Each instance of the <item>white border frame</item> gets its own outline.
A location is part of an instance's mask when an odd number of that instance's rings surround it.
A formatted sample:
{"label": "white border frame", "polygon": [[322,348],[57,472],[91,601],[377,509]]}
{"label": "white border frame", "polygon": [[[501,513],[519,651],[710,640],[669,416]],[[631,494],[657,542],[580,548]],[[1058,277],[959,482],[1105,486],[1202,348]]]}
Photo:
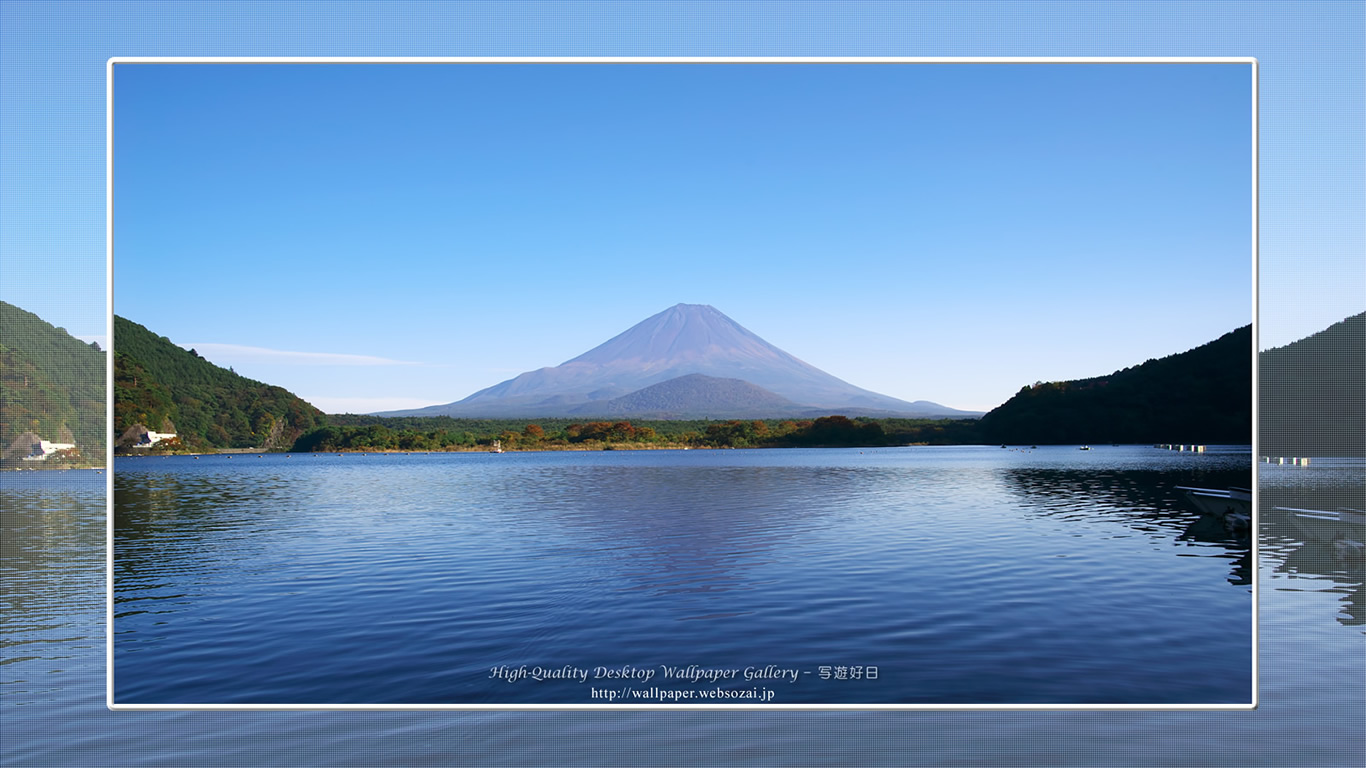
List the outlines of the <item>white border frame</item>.
{"label": "white border frame", "polygon": [[[112,437],[107,449],[106,494],[106,708],[116,711],[157,710],[489,711],[589,711],[748,710],[771,711],[913,711],[982,710],[1078,711],[1154,710],[1173,711],[1251,710],[1259,706],[1259,634],[1258,531],[1260,497],[1258,484],[1260,446],[1258,405],[1259,269],[1259,61],[1252,57],[655,57],[115,57],[106,61],[106,337],[109,343],[106,364],[106,432]],[[119,704],[114,701],[113,477],[114,373],[113,283],[114,71],[121,64],[729,64],[1179,64],[1208,64],[1250,64],[1251,88],[1252,346],[1252,485],[1253,509],[1251,547],[1252,591],[1251,634],[1252,641],[1251,702],[1247,704],[703,704],[177,704]]]}

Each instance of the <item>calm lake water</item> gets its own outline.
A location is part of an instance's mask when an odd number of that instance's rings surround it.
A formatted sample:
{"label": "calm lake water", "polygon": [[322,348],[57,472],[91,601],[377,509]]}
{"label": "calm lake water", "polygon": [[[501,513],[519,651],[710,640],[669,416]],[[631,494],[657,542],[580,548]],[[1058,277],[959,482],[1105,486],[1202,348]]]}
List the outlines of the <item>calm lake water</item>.
{"label": "calm lake water", "polygon": [[[1331,766],[1360,764],[1363,753],[1361,728],[1366,706],[1360,682],[1366,674],[1363,631],[1363,575],[1359,565],[1339,560],[1331,549],[1299,541],[1293,528],[1270,512],[1270,506],[1363,506],[1366,496],[1361,462],[1349,466],[1261,467],[1262,498],[1259,565],[1261,706],[1255,711],[1115,711],[691,712],[281,712],[109,711],[105,708],[104,621],[105,549],[104,476],[89,472],[0,474],[3,521],[3,656],[0,660],[0,703],[4,734],[0,763],[7,765],[303,765],[590,764],[765,764],[788,763],[814,764],[1149,765],[1272,765]],[[1019,514],[1013,523],[998,519],[997,530],[980,535],[976,558],[929,552],[921,565],[906,564],[923,575],[935,571],[935,585],[909,601],[922,611],[933,605],[943,614],[948,600],[932,597],[937,593],[989,595],[981,603],[958,606],[959,615],[996,614],[997,621],[984,618],[962,620],[994,637],[1012,632],[1030,642],[1040,642],[1030,627],[1008,627],[1010,618],[1077,615],[1081,610],[1046,611],[1013,606],[973,582],[989,581],[995,567],[1009,573],[1020,570],[1007,562],[988,566],[983,555],[1002,549],[1001,539],[1014,536],[1037,544],[1048,536],[1027,533],[1030,527],[1052,532],[1062,548],[1050,554],[1081,556],[1081,551],[1100,547],[1109,554],[1103,559],[1093,550],[1089,556],[1109,567],[1109,573],[1085,577],[1101,592],[1109,580],[1144,580],[1149,573],[1119,573],[1129,562],[1166,563],[1169,589],[1207,595],[1231,613],[1248,607],[1247,584],[1240,584],[1237,546],[1182,538],[1194,514],[1173,503],[1165,484],[1170,477],[1214,486],[1215,474],[1233,470],[1217,469],[1224,457],[1155,456],[1142,449],[1099,449],[1081,460],[1095,460],[1095,473],[1077,466],[1079,458],[1064,452],[992,457],[988,449],[964,449],[961,457],[942,455],[931,464],[941,473],[956,466],[992,481],[963,485],[988,498],[1002,499]],[[873,452],[852,455],[831,468],[831,462],[791,455],[772,462],[755,451],[702,454],[721,473],[789,471],[805,462],[814,478],[818,466],[853,483],[831,480],[827,488],[844,500],[822,511],[813,502],[786,515],[796,521],[804,510],[806,526],[793,525],[787,539],[764,539],[755,529],[730,530],[714,539],[715,564],[688,572],[687,560],[661,546],[633,565],[625,554],[612,564],[605,554],[609,543],[630,546],[616,531],[664,542],[667,522],[678,536],[696,535],[699,529],[679,513],[649,523],[624,517],[625,503],[616,512],[593,512],[586,502],[565,500],[545,512],[537,531],[509,528],[501,551],[521,541],[526,567],[504,567],[515,574],[546,568],[544,561],[570,556],[565,536],[576,532],[580,555],[606,565],[577,577],[588,582],[615,584],[617,599],[630,600],[641,591],[669,604],[667,618],[684,636],[699,637],[691,626],[710,623],[719,628],[688,656],[699,664],[742,643],[719,629],[725,621],[694,610],[708,601],[706,590],[685,588],[689,578],[736,596],[745,580],[754,586],[749,597],[725,601],[773,621],[787,616],[779,609],[761,608],[779,592],[776,582],[757,583],[782,556],[783,546],[808,553],[827,577],[834,571],[824,563],[853,557],[854,548],[833,546],[866,522],[889,515],[895,490],[872,493],[866,482],[896,468],[900,459]],[[172,537],[170,531],[194,519],[201,534],[215,524],[180,510],[149,504],[136,511],[137,525],[120,525],[119,537],[140,548],[162,536],[167,558],[187,561],[187,553],[198,545],[202,553],[194,569],[181,575],[186,594],[216,595],[221,613],[241,619],[252,611],[235,608],[216,584],[237,582],[243,586],[274,582],[281,601],[304,564],[341,556],[341,549],[375,548],[369,556],[353,552],[349,569],[371,574],[356,588],[362,592],[383,591],[386,573],[453,573],[451,563],[436,569],[426,557],[451,541],[427,524],[428,541],[409,541],[412,564],[383,549],[383,539],[395,534],[394,528],[423,529],[420,525],[337,524],[347,496],[366,484],[357,476],[326,493],[327,483],[315,480],[314,493],[336,505],[304,516],[299,508],[283,505],[275,516],[260,510],[254,522],[223,531],[214,545],[206,537]],[[120,482],[143,488],[148,501],[185,483],[206,489],[218,471],[237,471],[242,483],[252,470],[238,464],[214,470],[171,468],[176,459],[148,459],[119,464]],[[541,457],[506,454],[502,456],[409,457],[407,465],[466,461],[468,467],[504,459],[525,463],[525,470],[564,477],[573,471],[620,470],[640,454],[548,457],[566,464],[533,466]],[[324,541],[316,541],[291,560],[258,538],[258,531],[274,528],[292,515],[331,538],[336,552],[328,556]],[[138,624],[127,631],[121,618],[118,631],[149,643],[147,626],[158,626],[147,616],[155,610],[174,617],[188,614],[201,623],[217,614],[195,613],[183,598],[165,597],[158,608],[117,606]],[[865,553],[885,553],[917,539],[909,523],[861,537]],[[268,473],[255,470],[261,479],[252,486],[267,499],[288,499],[285,489],[310,471],[279,469],[276,481],[267,481]],[[1120,622],[1126,610],[1144,610],[1122,600],[1091,621],[1072,620],[1094,638],[1107,634],[1087,627]],[[278,578],[264,577],[257,564],[248,567],[224,554],[235,540],[237,549],[280,566]],[[397,589],[391,601],[428,616],[462,608],[419,601]],[[369,620],[392,624],[403,611],[382,609],[383,601],[367,597],[359,602]],[[1216,668],[1246,669],[1240,663],[1230,664],[1208,647],[1187,647],[1184,652]],[[544,646],[554,630],[544,629],[539,634],[504,638],[519,648]],[[261,667],[257,657],[283,653],[260,642],[244,651],[244,666]],[[1067,496],[1081,490],[1100,500],[1087,515],[1073,508]],[[487,498],[489,494],[536,498],[523,488],[512,493],[510,479],[502,486],[473,493],[471,498]],[[387,467],[405,473],[403,457],[347,457],[336,462],[387,462]],[[249,518],[250,501],[239,489],[233,506],[239,522]],[[250,619],[259,637],[278,637],[282,631],[265,626],[259,613]],[[903,584],[873,558],[867,558],[862,569]],[[753,489],[735,508],[765,507],[762,493]],[[131,574],[148,599],[157,588],[149,574]],[[359,618],[346,622],[352,632],[388,634],[392,627],[362,628]],[[1110,666],[1127,668],[1132,679],[1141,678],[1134,659],[1115,658]],[[1093,609],[1105,603],[1098,596],[1084,597],[1086,589],[1067,592]],[[679,469],[664,456],[644,456],[655,470]],[[909,619],[911,631],[933,636],[942,629]],[[120,685],[148,687],[167,683],[121,679],[129,670],[120,665]],[[875,644],[865,643],[854,647],[827,642],[850,657]],[[461,581],[425,585],[437,593],[462,588]],[[942,529],[919,534],[928,540],[958,538]],[[671,498],[656,500],[656,506],[681,505],[683,497],[673,490]],[[554,589],[566,596],[576,586],[567,575]],[[661,566],[681,563],[670,587]],[[927,498],[923,516],[945,523]],[[875,602],[851,591],[843,596],[862,606]],[[369,667],[343,677],[363,681],[375,668]],[[165,621],[162,636],[175,638],[176,621]],[[886,681],[898,663],[880,658],[863,663],[887,663]],[[432,518],[434,509],[408,510],[409,516]],[[340,647],[332,638],[315,639],[315,647]],[[1163,624],[1150,630],[1161,635],[1182,631]],[[278,461],[324,462],[324,457],[295,457]],[[485,546],[471,549],[500,551],[488,543],[499,538],[485,533]],[[308,621],[316,621],[321,610],[309,607],[303,611]],[[1177,587],[1174,578],[1183,572],[1197,576]],[[194,685],[204,685],[203,675],[180,675]],[[985,520],[958,525],[990,531]],[[333,467],[339,481],[356,468]],[[538,534],[550,529],[563,539],[557,543]],[[958,668],[948,674],[970,681],[973,675]],[[1047,558],[1026,549],[1023,555],[1036,563]],[[1179,594],[1161,598],[1169,606],[1184,601]],[[1128,477],[1133,476],[1104,491],[1108,479]],[[872,594],[886,593],[892,587],[874,584]],[[1161,687],[1141,680],[1127,685],[1151,688]],[[276,458],[253,459],[263,469]],[[590,648],[581,655],[597,658],[600,649]],[[644,489],[635,489],[632,504],[644,497]],[[303,582],[295,591],[325,586]],[[998,641],[964,638],[967,645]],[[997,582],[995,589],[1010,592],[1015,587]],[[328,580],[337,574],[314,574],[310,578]],[[414,630],[408,636],[432,634],[434,630]],[[362,546],[365,530],[376,540]],[[806,628],[807,636],[820,635],[822,629]],[[512,472],[512,462],[503,462],[501,472]],[[1120,545],[1126,541],[1134,546],[1127,555]],[[875,640],[888,630],[869,630]],[[582,598],[602,605],[614,600]],[[639,658],[656,652],[637,648]],[[791,645],[784,639],[765,648]],[[319,588],[313,595],[328,595],[328,588]],[[1010,679],[1027,681],[1028,675],[1019,674]],[[1109,534],[1096,535],[1092,529],[1107,529]],[[259,680],[247,679],[259,693]],[[214,462],[245,462],[245,457]],[[395,653],[370,650],[377,657]],[[1200,466],[1193,460],[1216,458]],[[819,581],[804,575],[795,581]],[[212,561],[218,572],[204,567]],[[523,596],[534,602],[545,597]]]}
{"label": "calm lake water", "polygon": [[767,450],[174,457],[122,460],[115,474],[114,674],[116,703],[410,703],[708,703],[697,696],[724,696],[733,703],[1251,703],[1252,611],[1248,546],[1184,536],[1195,517],[1174,485],[1250,486],[1250,452],[1178,454],[1145,447],[1105,447],[1082,453],[1074,446],[1022,451],[993,447]]}

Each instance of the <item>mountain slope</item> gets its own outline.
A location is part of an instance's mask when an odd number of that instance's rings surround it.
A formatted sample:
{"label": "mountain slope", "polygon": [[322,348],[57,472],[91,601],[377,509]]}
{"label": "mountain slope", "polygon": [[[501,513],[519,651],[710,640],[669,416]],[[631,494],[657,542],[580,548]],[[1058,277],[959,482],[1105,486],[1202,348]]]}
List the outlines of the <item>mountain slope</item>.
{"label": "mountain slope", "polygon": [[303,433],[326,424],[324,416],[319,410],[284,389],[248,379],[216,365],[129,320],[116,316],[114,328],[115,380],[114,434],[120,436],[139,423],[154,431],[175,432],[186,446],[198,449],[254,447],[265,450],[288,447]]}
{"label": "mountain slope", "polygon": [[578,406],[575,411],[586,416],[629,416],[639,418],[731,418],[780,417],[798,413],[802,406],[744,380],[712,377],[700,374],[689,374],[653,385],[621,397]]}
{"label": "mountain slope", "polygon": [[1259,355],[1261,452],[1265,455],[1284,456],[1366,456],[1366,313],[1360,313],[1308,337],[1279,348],[1264,351]]}
{"label": "mountain slope", "polygon": [[82,342],[31,313],[8,303],[0,302],[0,448],[8,450],[16,438],[28,431],[49,442],[74,443],[87,462],[102,463],[105,456],[106,434],[106,357],[97,345]]}
{"label": "mountain slope", "polygon": [[824,409],[859,409],[907,415],[977,415],[927,403],[911,403],[856,387],[800,360],[770,344],[709,305],[679,304],[651,317],[593,349],[558,366],[531,371],[477,392],[459,402],[411,411],[396,411],[384,415],[551,416],[574,412],[587,403],[610,400],[682,376],[697,374],[723,379],[739,379],[806,407]]}
{"label": "mountain slope", "polygon": [[1155,443],[1250,444],[1252,425],[1252,345],[1250,324],[1199,347],[1100,377],[1024,387],[1007,402],[985,415],[981,421],[982,434],[993,443]]}

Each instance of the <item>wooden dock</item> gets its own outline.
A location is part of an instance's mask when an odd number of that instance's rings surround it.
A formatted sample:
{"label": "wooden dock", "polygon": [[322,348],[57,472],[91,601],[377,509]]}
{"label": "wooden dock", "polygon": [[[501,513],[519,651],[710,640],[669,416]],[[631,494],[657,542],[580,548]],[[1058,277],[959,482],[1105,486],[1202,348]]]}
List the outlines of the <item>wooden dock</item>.
{"label": "wooden dock", "polygon": [[1310,457],[1272,457],[1264,456],[1260,458],[1261,463],[1280,465],[1309,466],[1311,462]]}

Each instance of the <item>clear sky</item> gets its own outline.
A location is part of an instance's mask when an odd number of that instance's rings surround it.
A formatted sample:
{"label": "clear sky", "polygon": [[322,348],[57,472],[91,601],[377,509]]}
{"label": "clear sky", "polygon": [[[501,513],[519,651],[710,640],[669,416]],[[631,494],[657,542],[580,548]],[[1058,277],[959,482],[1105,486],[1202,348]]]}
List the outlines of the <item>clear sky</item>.
{"label": "clear sky", "polygon": [[[1044,115],[1016,109],[1005,125],[969,122],[974,113],[994,106],[963,98],[950,114],[900,126],[910,150],[878,157],[872,173],[832,191],[799,184],[804,179],[851,180],[854,166],[817,168],[810,160],[768,187],[789,206],[786,218],[757,204],[746,219],[722,204],[763,185],[762,161],[797,155],[792,124],[744,168],[749,187],[706,183],[706,221],[675,216],[672,207],[717,165],[681,165],[687,185],[643,184],[653,195],[617,189],[619,208],[636,210],[636,219],[595,217],[581,179],[541,176],[537,193],[561,206],[560,231],[533,227],[529,203],[498,238],[452,202],[472,213],[519,200],[510,175],[476,199],[445,184],[420,201],[344,185],[313,198],[340,210],[372,209],[376,216],[335,217],[295,205],[294,218],[328,225],[291,234],[280,215],[248,221],[252,199],[221,200],[221,218],[158,222],[184,238],[168,250],[142,220],[143,286],[120,280],[118,311],[181,342],[247,346],[293,353],[313,366],[253,363],[241,354],[220,360],[260,378],[282,382],[330,408],[451,400],[526,369],[557,364],[677,301],[711,303],[781,347],[862,387],[964,407],[988,407],[1026,382],[1095,374],[1202,342],[1224,329],[1204,299],[1188,301],[1199,280],[1126,281],[1141,300],[1105,304],[1101,314],[1074,297],[1041,299],[984,252],[1038,253],[1052,239],[1054,286],[1108,262],[1098,256],[1079,271],[1067,261],[1131,250],[1159,266],[1181,247],[1161,248],[1164,236],[1197,232],[1176,205],[1159,211],[1175,229],[1083,216],[1057,227],[1068,206],[1092,212],[1106,200],[1060,182],[1097,179],[1066,163],[1061,174],[1032,175],[1031,157],[1047,149]],[[1256,56],[1260,63],[1260,347],[1281,346],[1366,309],[1366,275],[1366,27],[1360,3],[1117,2],[696,4],[486,3],[37,3],[0,2],[0,296],[85,339],[103,339],[105,331],[105,59],[117,55],[585,55]],[[229,172],[241,167],[260,171],[249,198],[278,199],[303,186],[283,186],[242,154],[282,155],[260,113],[282,91],[258,93],[252,110],[225,123],[253,126],[198,153],[181,140],[167,141],[163,158],[187,157],[187,173],[204,174],[209,154],[242,160],[181,199],[143,202],[187,209],[246,183]],[[351,130],[384,131],[373,110],[330,108],[347,123],[322,125],[317,99],[279,105],[278,115],[313,114],[316,137],[274,167],[304,179]],[[196,289],[165,287],[173,265],[194,281],[207,252],[231,245],[241,263],[290,250],[257,273],[260,291],[228,293],[243,277],[226,265]],[[990,162],[972,165],[971,140],[1018,127],[1020,152],[1004,165],[1017,184],[986,185]],[[419,139],[437,135],[434,126],[403,127],[387,181],[418,165],[447,171],[458,150],[421,156]],[[413,84],[382,95],[388,105],[413,102],[424,115],[471,114],[480,90],[467,82],[465,101],[423,97]],[[367,285],[370,308],[300,315],[313,294]],[[924,82],[895,91],[917,99],[862,98],[858,106],[904,116],[947,90]],[[374,240],[359,233],[382,214],[400,222],[383,253],[351,258]],[[558,313],[538,314],[548,283],[570,284],[565,272],[600,295],[557,293]],[[535,105],[493,93],[480,114],[508,117]],[[409,364],[323,367],[322,355],[357,355]],[[867,129],[841,150],[856,159],[874,156],[872,139],[892,135]],[[431,302],[385,303],[400,286],[429,298],[448,285],[458,291]],[[211,95],[193,90],[176,94],[189,125]],[[650,265],[685,250],[689,265],[661,278]],[[379,165],[378,155],[353,132],[348,140],[368,146],[348,180]],[[414,342],[412,354],[378,335],[399,323]],[[1107,98],[1094,92],[1096,110],[1076,124],[1103,128]],[[675,160],[659,153],[626,170],[642,176]],[[132,240],[120,239],[119,275],[133,275]],[[757,109],[784,92],[776,88],[752,103],[730,92],[714,96]],[[488,125],[488,119],[449,122],[452,138]],[[521,285],[480,281],[500,269],[514,269]],[[1150,103],[1154,85],[1132,82],[1135,103]],[[1213,270],[1216,254],[1205,248],[1187,262]],[[290,289],[279,276],[298,270],[309,289]],[[897,163],[915,166],[900,187],[890,183]],[[1054,152],[1077,134],[1060,120]],[[984,299],[974,310],[963,304],[965,283]],[[813,121],[842,117],[834,110],[805,110]],[[820,302],[797,303],[814,285],[825,290]],[[622,152],[636,158],[647,148],[637,136]],[[821,204],[838,193],[863,208]],[[1157,104],[1146,125],[1177,109]],[[250,224],[274,243],[249,243]],[[1209,201],[1169,184],[1179,200]],[[1200,83],[1171,91],[1187,102]],[[1202,288],[1224,290],[1227,270]],[[243,84],[231,92],[239,103],[252,101]],[[147,166],[143,179],[174,172]],[[1136,182],[1154,182],[1140,162]],[[276,317],[267,333],[255,317]],[[835,233],[850,247],[828,248]],[[719,271],[748,280],[713,280]]]}
{"label": "clear sky", "polygon": [[1252,82],[1249,64],[1166,64],[636,65],[118,64],[114,84],[114,311],[246,375],[285,386],[328,411],[387,409],[450,402],[523,371],[559,364],[678,301],[711,304],[770,342],[851,383],[901,398],[988,411],[1027,383],[1097,375],[1199,345],[1252,320]]}
{"label": "clear sky", "polygon": [[[1260,63],[1260,343],[1263,348],[1287,344],[1366,308],[1366,6],[1359,2],[1013,2],[594,3],[266,2],[63,2],[0,1],[0,297],[88,339],[105,334],[105,60],[126,55],[583,55],[1256,56]],[[1109,712],[727,713],[621,713],[601,729],[584,713],[495,714],[321,712],[185,713],[171,733],[164,722],[105,711],[92,691],[81,707],[47,705],[53,723],[66,725],[91,762],[245,764],[269,749],[277,763],[382,762],[410,752],[430,762],[476,762],[471,750],[506,749],[506,762],[592,761],[606,747],[662,743],[677,748],[661,759],[682,763],[735,762],[772,755],[772,762],[912,763],[952,751],[964,762],[983,764],[1122,762],[1148,764],[1342,763],[1354,755],[1317,722],[1339,722],[1339,704],[1296,677],[1306,663],[1293,629],[1302,617],[1281,609],[1261,613],[1263,632],[1261,706],[1253,712]],[[838,343],[813,351],[811,327],[846,320],[818,306],[787,314],[775,289],[752,291],[745,302],[716,296],[717,283],[697,284],[685,297],[624,294],[594,300],[581,295],[547,320],[523,313],[516,291],[499,292],[497,313],[469,303],[480,291],[441,304],[455,319],[444,331],[447,345],[487,344],[489,371],[443,359],[452,399],[461,395],[457,373],[491,381],[529,367],[556,363],[676,301],[709,301],[775,343],[860,385],[968,406],[968,399],[866,381],[835,358],[877,329],[868,322]],[[377,342],[332,345],[327,323],[427,331],[409,312],[321,313],[310,327],[320,338],[253,338],[206,326],[289,309],[305,297],[261,276],[262,287],[228,311],[211,305],[215,284],[184,291],[159,287],[143,311],[119,310],[155,327],[158,300],[206,299],[160,332],[180,337],[190,319],[205,318],[186,339],[422,361]],[[920,301],[894,299],[892,280],[864,274],[857,279],[821,276],[823,286],[888,297],[884,317],[916,318],[892,338],[906,345],[974,321],[968,310],[926,321],[912,314],[941,293],[922,289]],[[383,261],[370,272],[352,271],[351,282],[370,281],[376,299],[398,288],[399,280],[374,281],[370,275],[400,272]],[[323,264],[311,273],[315,292],[341,281],[342,271]],[[101,648],[63,664],[69,669],[102,669]],[[494,329],[537,328],[511,342],[484,342]],[[323,371],[336,378],[394,372],[357,366]],[[1110,313],[1161,321],[1164,315],[1141,305]],[[1032,317],[1023,311],[993,327],[1007,334]],[[706,745],[686,737],[709,728],[721,734]],[[1028,380],[1069,374],[1050,370],[1015,373]],[[1095,315],[1061,326],[1068,333],[1089,328]],[[1337,596],[1323,593],[1312,607],[1333,609]],[[553,336],[560,348],[543,354],[533,346]],[[968,364],[984,353],[969,351],[953,359]],[[963,269],[968,282],[993,277]]]}

